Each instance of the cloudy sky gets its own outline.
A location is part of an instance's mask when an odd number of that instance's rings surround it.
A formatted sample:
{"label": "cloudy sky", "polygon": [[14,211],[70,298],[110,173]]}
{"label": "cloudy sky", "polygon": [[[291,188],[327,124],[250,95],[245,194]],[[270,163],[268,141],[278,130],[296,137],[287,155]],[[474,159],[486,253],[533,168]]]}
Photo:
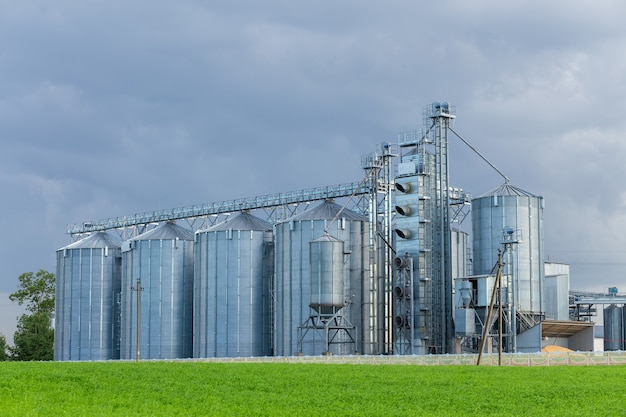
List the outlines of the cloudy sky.
{"label": "cloudy sky", "polygon": [[[18,275],[24,271],[55,270],[55,250],[71,242],[65,232],[67,224],[155,210],[358,181],[363,177],[359,159],[382,141],[395,141],[399,132],[422,128],[422,108],[434,101],[447,101],[456,106],[455,128],[521,188],[545,197],[545,235],[546,259],[572,263],[571,288],[601,291],[612,285],[626,291],[626,116],[626,4],[617,0],[441,1],[436,2],[351,0],[185,1],[0,0],[0,176],[2,239],[0,255],[0,333],[10,333],[17,312],[5,296],[16,289]],[[451,138],[451,182],[477,196],[503,183],[500,177],[455,138]]]}

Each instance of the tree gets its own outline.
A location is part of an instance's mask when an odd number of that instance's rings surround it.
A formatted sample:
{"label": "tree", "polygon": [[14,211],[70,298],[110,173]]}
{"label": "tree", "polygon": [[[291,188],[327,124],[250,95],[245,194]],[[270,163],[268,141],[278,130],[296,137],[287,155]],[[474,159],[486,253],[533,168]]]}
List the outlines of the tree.
{"label": "tree", "polygon": [[53,360],[54,332],[50,325],[50,314],[42,312],[38,312],[30,315],[26,314],[22,315],[18,320],[17,329],[14,335],[14,346],[9,348],[12,360],[23,361],[48,361]]}
{"label": "tree", "polygon": [[18,277],[20,288],[15,292],[9,295],[9,299],[21,305],[26,304],[26,310],[31,314],[24,314],[18,319],[17,330],[14,335],[14,346],[9,348],[11,359],[20,361],[41,360],[53,360],[54,331],[51,326],[51,319],[55,304],[55,278],[54,274],[44,270],[39,270],[36,274],[32,272],[25,272]]}
{"label": "tree", "polygon": [[5,338],[1,333],[0,336],[0,361],[6,361],[8,360],[7,343]]}
{"label": "tree", "polygon": [[26,303],[26,309],[32,313],[44,312],[53,313],[55,305],[55,274],[41,269],[35,274],[32,272],[25,272],[18,277],[20,288],[15,292],[9,295],[10,301],[17,301],[20,306]]}

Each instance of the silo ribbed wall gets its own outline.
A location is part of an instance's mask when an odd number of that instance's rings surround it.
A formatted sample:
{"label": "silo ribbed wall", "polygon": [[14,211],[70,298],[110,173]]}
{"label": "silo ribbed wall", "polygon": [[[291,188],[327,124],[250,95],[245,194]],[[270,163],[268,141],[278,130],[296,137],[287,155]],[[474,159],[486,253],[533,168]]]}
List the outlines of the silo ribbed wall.
{"label": "silo ribbed wall", "polygon": [[[369,278],[368,223],[360,216],[353,212],[345,211],[336,220],[331,222],[340,207],[332,202],[326,202],[275,226],[274,317],[274,352],[276,356],[290,356],[298,353],[298,328],[314,313],[309,306],[311,299],[311,283],[310,242],[324,235],[327,225],[328,234],[345,242],[344,275],[345,279],[343,293],[350,302],[345,308],[344,314],[357,329],[358,339],[356,350],[363,353],[372,353],[377,323],[376,298],[371,298]],[[303,341],[301,353],[305,355],[318,355],[326,350],[322,338],[312,335]],[[351,354],[356,347],[346,343],[331,346],[331,354]],[[341,335],[342,341],[345,341],[345,335]]]}
{"label": "silo ribbed wall", "polygon": [[514,300],[518,310],[536,313],[542,312],[542,299],[544,274],[543,267],[543,198],[531,195],[509,195],[491,194],[472,200],[473,257],[473,275],[489,274],[497,261],[499,250],[504,251],[503,241],[508,240],[514,242],[511,246],[511,251],[503,254],[503,260],[507,265],[503,274],[512,274],[514,278]]}
{"label": "silo ribbed wall", "polygon": [[137,347],[137,279],[141,279],[140,304],[140,355],[142,359],[164,359],[187,358],[192,356],[193,267],[193,233],[171,223],[164,223],[153,230],[138,236],[124,243],[122,257],[122,280],[121,359],[135,359]]}
{"label": "silo ribbed wall", "polygon": [[603,310],[604,324],[604,351],[616,351],[624,349],[624,329],[623,320],[624,308],[616,305],[610,305]]}
{"label": "silo ribbed wall", "polygon": [[201,358],[214,357],[236,357],[267,356],[271,354],[270,314],[270,294],[271,272],[273,268],[273,251],[271,225],[244,213],[233,220],[196,233],[195,250],[194,296],[194,343],[193,356]]}
{"label": "silo ribbed wall", "polygon": [[121,279],[121,251],[118,243],[103,232],[99,232],[57,251],[55,325],[54,359],[58,361],[119,359],[119,302]]}

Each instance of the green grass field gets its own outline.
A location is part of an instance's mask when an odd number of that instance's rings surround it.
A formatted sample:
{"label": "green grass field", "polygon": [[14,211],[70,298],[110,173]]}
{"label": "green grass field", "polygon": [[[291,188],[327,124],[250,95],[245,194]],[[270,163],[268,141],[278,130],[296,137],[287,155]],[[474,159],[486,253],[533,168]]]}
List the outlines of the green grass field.
{"label": "green grass field", "polygon": [[432,366],[261,363],[157,362],[63,363],[44,362],[38,363],[0,362],[0,416],[214,416],[557,416],[626,416],[626,366],[485,367],[465,366]]}

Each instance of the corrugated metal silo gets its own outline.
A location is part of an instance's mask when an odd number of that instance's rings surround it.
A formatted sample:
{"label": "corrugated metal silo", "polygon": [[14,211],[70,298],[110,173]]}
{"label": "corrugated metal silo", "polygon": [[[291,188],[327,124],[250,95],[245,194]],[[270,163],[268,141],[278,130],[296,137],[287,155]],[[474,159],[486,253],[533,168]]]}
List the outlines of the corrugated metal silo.
{"label": "corrugated metal silo", "polygon": [[[364,217],[349,210],[344,210],[338,215],[341,207],[332,201],[328,200],[275,226],[274,332],[274,351],[276,356],[288,356],[298,354],[298,329],[311,315],[311,281],[310,242],[325,234],[325,230],[334,237],[345,242],[344,251],[346,256],[343,261],[344,275],[343,293],[350,302],[345,308],[345,315],[357,329],[359,337],[356,348],[360,353],[374,353],[376,336],[376,299],[372,300],[368,281],[369,269],[368,223]],[[322,341],[303,340],[302,353],[306,355],[319,355],[327,348]],[[351,354],[354,347],[347,344],[333,345],[332,354]]]}
{"label": "corrugated metal silo", "polygon": [[604,351],[615,351],[624,349],[624,330],[623,319],[624,309],[616,305],[612,304],[605,308],[604,309]]}
{"label": "corrugated metal silo", "polygon": [[543,243],[543,198],[529,193],[507,183],[490,192],[472,200],[473,258],[472,266],[474,275],[486,275],[490,273],[498,258],[498,250],[504,250],[504,242],[511,243],[511,252],[503,254],[503,259],[506,264],[504,275],[512,274],[514,278],[512,299],[518,312],[538,314],[542,312],[542,298],[544,280]]}
{"label": "corrugated metal silo", "polygon": [[[140,293],[140,345],[141,359],[167,359],[192,357],[193,265],[193,233],[171,222],[167,222],[122,244],[122,286],[121,359],[136,359],[137,339],[137,289]],[[137,288],[139,278],[141,287]]]}
{"label": "corrugated metal silo", "polygon": [[194,357],[237,357],[266,356],[271,354],[270,313],[270,287],[273,265],[272,225],[253,216],[245,211],[226,221],[196,233],[195,241],[194,292]]}
{"label": "corrugated metal silo", "polygon": [[311,290],[310,307],[322,314],[332,314],[345,306],[344,283],[344,242],[329,235],[325,235],[310,242]]}
{"label": "corrugated metal silo", "polygon": [[96,232],[57,251],[56,290],[55,325],[54,359],[58,361],[87,360],[102,360],[119,359],[119,300],[121,280],[121,256],[120,243],[105,232]]}

